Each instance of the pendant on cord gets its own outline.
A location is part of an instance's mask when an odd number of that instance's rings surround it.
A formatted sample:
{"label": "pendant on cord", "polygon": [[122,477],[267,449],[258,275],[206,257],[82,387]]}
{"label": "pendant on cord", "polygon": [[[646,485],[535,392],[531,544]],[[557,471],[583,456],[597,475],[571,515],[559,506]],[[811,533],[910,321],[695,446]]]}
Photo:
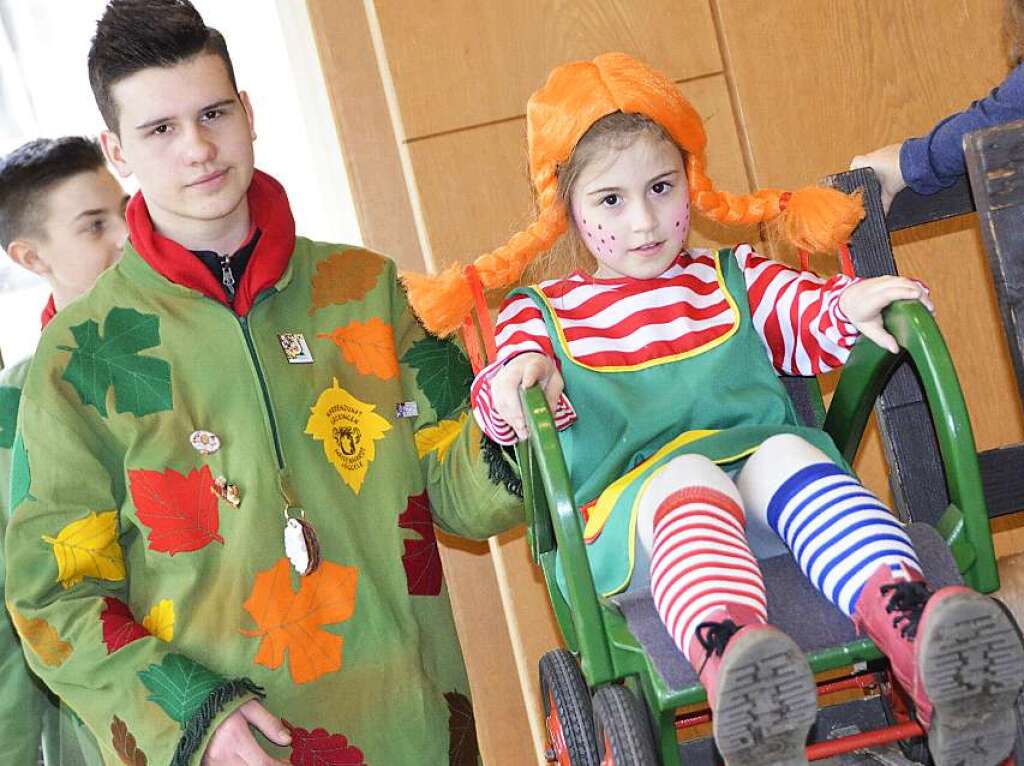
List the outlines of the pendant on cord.
{"label": "pendant on cord", "polygon": [[300,517],[291,515],[291,511],[299,509],[285,508],[284,547],[285,553],[291,564],[298,574],[304,576],[313,573],[320,564],[320,549],[318,539],[314,527],[304,519],[304,511],[300,511]]}

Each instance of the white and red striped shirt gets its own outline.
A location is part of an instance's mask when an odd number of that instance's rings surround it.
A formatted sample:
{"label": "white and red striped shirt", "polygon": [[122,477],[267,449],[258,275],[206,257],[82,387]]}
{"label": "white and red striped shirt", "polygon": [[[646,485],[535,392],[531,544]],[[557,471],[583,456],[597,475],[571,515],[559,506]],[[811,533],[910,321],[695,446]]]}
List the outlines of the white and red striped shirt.
{"label": "white and red striped shirt", "polygon": [[[578,364],[597,369],[632,369],[697,353],[729,336],[739,324],[739,314],[721,279],[715,253],[703,249],[683,253],[662,275],[649,280],[597,279],[577,272],[564,278],[542,282],[538,287],[556,319],[564,352]],[[740,245],[732,252],[744,275],[752,322],[776,371],[790,375],[813,375],[833,370],[844,363],[859,333],[838,308],[839,295],[855,280],[841,275],[825,279],[756,254],[749,245]],[[483,431],[499,444],[513,444],[515,433],[493,407],[490,388],[491,379],[510,359],[524,352],[539,352],[557,360],[540,307],[527,295],[515,295],[504,301],[496,326],[497,359],[477,375],[470,394],[475,417]],[[564,393],[555,412],[555,425],[560,431],[575,421],[576,414]]]}

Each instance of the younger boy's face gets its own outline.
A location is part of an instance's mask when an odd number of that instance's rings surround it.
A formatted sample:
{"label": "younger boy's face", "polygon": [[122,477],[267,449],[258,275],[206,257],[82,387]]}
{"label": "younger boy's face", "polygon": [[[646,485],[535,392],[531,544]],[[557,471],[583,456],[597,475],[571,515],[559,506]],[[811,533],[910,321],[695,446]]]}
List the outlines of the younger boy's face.
{"label": "younger boy's face", "polygon": [[222,60],[214,54],[201,54],[170,67],[148,67],[114,84],[112,92],[119,113],[118,132],[105,132],[100,139],[106,154],[123,178],[135,174],[155,224],[172,232],[200,221],[212,222],[227,217],[239,207],[249,187],[253,172],[253,141],[255,137],[251,110],[246,93],[236,93]]}
{"label": "younger boy's face", "polygon": [[44,196],[46,214],[39,235],[29,238],[37,260],[36,266],[31,268],[49,281],[55,292],[66,302],[88,291],[100,274],[119,259],[127,232],[123,211],[128,198],[119,184],[106,168],[77,174],[53,186]]}

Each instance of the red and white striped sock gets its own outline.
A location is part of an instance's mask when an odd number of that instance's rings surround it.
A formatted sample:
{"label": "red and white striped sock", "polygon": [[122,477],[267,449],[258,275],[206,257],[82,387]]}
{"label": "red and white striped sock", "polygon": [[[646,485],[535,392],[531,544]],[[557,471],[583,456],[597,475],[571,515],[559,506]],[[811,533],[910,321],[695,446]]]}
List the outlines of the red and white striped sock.
{"label": "red and white striped sock", "polygon": [[736,500],[723,492],[704,486],[691,486],[668,495],[658,507],[654,517],[654,537],[651,561],[651,589],[657,611],[676,644],[698,669],[705,658],[690,656],[696,627],[714,613],[719,620],[723,611],[739,625],[766,622],[766,594],[761,572],[745,538],[743,512]]}

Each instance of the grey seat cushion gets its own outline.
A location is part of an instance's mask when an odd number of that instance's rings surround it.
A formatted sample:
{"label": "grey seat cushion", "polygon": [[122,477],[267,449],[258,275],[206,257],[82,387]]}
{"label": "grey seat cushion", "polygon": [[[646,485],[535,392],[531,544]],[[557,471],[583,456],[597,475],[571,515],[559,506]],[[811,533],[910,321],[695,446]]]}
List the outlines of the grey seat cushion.
{"label": "grey seat cushion", "polygon": [[[792,557],[787,554],[760,561],[768,592],[768,612],[770,622],[791,636],[806,653],[845,644],[858,638],[851,621],[817,591],[799,569]],[[678,651],[656,612],[649,589],[619,595],[612,600],[622,611],[633,634],[641,644],[664,681],[671,689],[678,690],[698,683],[697,674],[682,654]],[[918,523],[909,525],[907,529],[923,567],[926,580],[934,588],[963,583],[948,547],[932,526]]]}

